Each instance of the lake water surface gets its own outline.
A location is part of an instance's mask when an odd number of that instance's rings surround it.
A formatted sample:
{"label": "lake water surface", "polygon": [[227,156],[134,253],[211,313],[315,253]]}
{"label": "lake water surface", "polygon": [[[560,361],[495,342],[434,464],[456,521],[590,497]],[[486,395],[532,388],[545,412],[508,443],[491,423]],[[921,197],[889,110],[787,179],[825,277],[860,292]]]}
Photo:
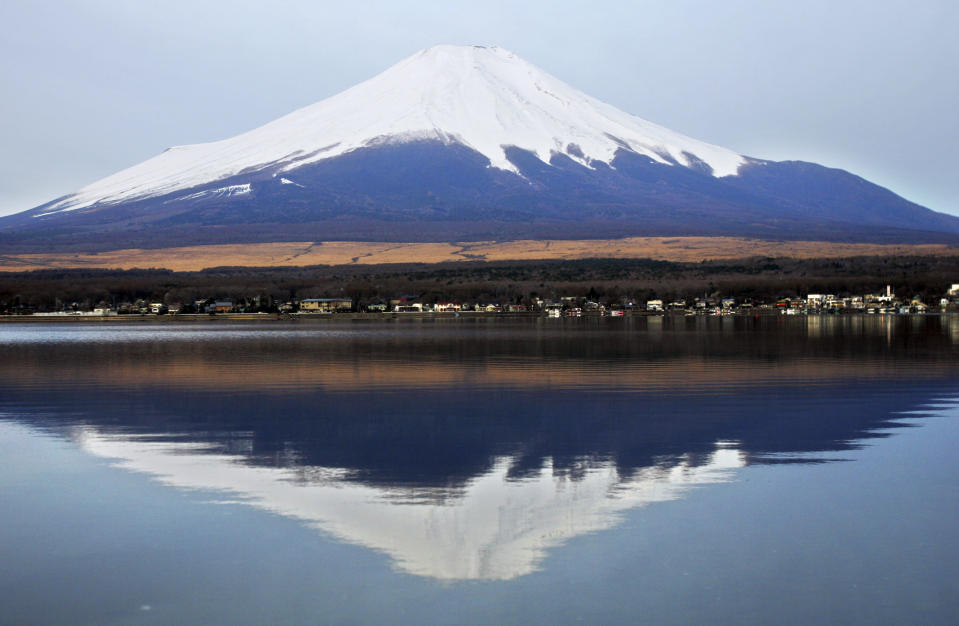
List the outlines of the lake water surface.
{"label": "lake water surface", "polygon": [[487,319],[178,324],[0,324],[0,624],[657,623],[955,623],[959,604],[959,317],[858,316],[504,320]]}

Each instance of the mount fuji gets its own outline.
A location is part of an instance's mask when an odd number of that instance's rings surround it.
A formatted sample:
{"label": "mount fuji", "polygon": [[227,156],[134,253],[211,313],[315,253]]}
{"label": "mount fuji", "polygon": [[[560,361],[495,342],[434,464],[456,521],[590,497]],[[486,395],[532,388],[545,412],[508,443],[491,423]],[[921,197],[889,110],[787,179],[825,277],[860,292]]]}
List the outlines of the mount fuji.
{"label": "mount fuji", "polygon": [[174,147],[157,156],[34,209],[0,219],[0,242],[6,250],[86,249],[301,240],[426,241],[613,237],[639,235],[734,235],[782,239],[818,239],[860,241],[959,241],[959,218],[926,209],[848,172],[799,161],[777,162],[751,158],[661,127],[590,97],[500,47],[437,46],[416,53],[366,82],[253,130],[222,141]]}

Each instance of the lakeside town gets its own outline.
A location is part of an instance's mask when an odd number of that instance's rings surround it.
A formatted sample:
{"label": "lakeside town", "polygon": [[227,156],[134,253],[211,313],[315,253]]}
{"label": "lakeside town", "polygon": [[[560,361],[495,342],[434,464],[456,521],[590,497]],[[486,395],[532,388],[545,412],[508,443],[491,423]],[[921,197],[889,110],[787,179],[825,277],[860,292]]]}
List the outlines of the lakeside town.
{"label": "lakeside town", "polygon": [[675,300],[651,299],[643,302],[628,298],[608,299],[592,298],[588,295],[545,299],[536,297],[513,303],[448,301],[416,295],[403,295],[385,301],[360,303],[346,297],[306,298],[279,302],[271,298],[257,296],[238,300],[212,297],[187,303],[138,301],[114,303],[100,302],[91,307],[79,302],[64,303],[56,310],[35,311],[24,307],[5,310],[1,314],[7,318],[96,318],[128,316],[180,316],[193,319],[198,316],[263,317],[291,318],[350,314],[391,315],[414,314],[504,314],[537,315],[555,318],[591,316],[622,317],[632,315],[766,315],[853,314],[916,315],[959,312],[959,282],[945,289],[937,302],[924,301],[920,296],[906,297],[897,295],[890,284],[884,292],[859,295],[809,294],[804,296],[779,298],[774,301],[759,301],[748,298],[709,296]]}

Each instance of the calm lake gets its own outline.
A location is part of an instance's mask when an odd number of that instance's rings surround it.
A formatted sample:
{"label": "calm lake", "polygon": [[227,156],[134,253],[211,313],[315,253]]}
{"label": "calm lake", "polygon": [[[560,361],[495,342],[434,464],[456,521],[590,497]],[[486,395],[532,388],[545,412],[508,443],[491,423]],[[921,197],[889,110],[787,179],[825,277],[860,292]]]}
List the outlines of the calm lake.
{"label": "calm lake", "polygon": [[739,318],[485,319],[164,324],[110,323],[0,324],[0,624],[291,624],[790,623],[955,624],[959,603],[959,317],[830,316]]}

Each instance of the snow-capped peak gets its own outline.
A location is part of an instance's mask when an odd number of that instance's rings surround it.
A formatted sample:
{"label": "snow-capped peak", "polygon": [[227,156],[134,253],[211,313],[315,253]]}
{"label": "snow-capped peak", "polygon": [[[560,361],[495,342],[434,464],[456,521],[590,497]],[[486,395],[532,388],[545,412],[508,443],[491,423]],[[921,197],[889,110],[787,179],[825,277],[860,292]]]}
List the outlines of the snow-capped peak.
{"label": "snow-capped peak", "polygon": [[222,141],[172,148],[149,160],[94,183],[46,209],[47,213],[158,196],[228,178],[241,172],[268,169],[284,173],[370,145],[426,139],[463,144],[488,157],[491,167],[516,172],[516,167],[507,159],[505,148],[512,146],[531,151],[546,163],[557,152],[588,166],[593,162],[610,162],[618,150],[631,150],[665,164],[701,167],[707,164],[715,177],[735,175],[745,159],[732,151],[692,139],[622,111],[573,88],[504,49],[492,47],[438,45],[416,53],[378,75],[339,94],[296,111],[256,129]]}

